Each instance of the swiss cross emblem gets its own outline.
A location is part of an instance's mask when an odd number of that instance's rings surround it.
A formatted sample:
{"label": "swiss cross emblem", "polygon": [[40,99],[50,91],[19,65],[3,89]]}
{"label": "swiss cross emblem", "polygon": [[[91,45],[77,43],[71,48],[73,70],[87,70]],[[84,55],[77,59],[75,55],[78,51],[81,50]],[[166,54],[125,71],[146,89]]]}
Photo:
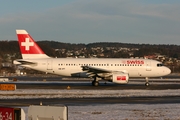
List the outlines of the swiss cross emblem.
{"label": "swiss cross emblem", "polygon": [[25,50],[28,51],[30,50],[30,46],[34,46],[34,43],[32,42],[30,42],[29,38],[26,38],[24,43],[23,41],[21,44],[21,46],[25,46]]}
{"label": "swiss cross emblem", "polygon": [[117,80],[126,80],[126,76],[117,76]]}

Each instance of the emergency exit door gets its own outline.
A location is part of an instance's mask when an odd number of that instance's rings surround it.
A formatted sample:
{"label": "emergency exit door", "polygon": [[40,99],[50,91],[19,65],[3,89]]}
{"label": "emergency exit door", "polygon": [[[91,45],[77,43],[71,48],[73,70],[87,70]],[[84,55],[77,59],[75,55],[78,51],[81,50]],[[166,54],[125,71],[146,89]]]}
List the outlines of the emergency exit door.
{"label": "emergency exit door", "polygon": [[53,61],[51,60],[47,60],[47,70],[52,70],[53,68]]}

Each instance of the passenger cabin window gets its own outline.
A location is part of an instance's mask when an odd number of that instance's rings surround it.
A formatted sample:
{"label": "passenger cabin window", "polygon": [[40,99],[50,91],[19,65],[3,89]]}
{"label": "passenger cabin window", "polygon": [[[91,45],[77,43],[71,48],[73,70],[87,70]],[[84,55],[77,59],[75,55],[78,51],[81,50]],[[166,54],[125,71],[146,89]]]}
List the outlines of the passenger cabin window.
{"label": "passenger cabin window", "polygon": [[162,65],[164,64],[160,63],[156,65],[158,66],[156,67],[159,67],[164,66]]}

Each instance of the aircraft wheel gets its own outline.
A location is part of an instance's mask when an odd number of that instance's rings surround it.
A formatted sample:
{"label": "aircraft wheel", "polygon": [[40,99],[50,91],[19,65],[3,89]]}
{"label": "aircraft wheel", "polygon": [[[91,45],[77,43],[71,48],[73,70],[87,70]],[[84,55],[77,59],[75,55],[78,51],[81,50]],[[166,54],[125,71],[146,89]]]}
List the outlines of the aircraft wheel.
{"label": "aircraft wheel", "polygon": [[94,86],[99,86],[99,82],[97,81],[95,81]]}
{"label": "aircraft wheel", "polygon": [[146,81],[145,86],[149,86],[150,85],[148,81],[147,83]]}
{"label": "aircraft wheel", "polygon": [[99,86],[99,82],[97,81],[93,81],[92,84],[94,86]]}

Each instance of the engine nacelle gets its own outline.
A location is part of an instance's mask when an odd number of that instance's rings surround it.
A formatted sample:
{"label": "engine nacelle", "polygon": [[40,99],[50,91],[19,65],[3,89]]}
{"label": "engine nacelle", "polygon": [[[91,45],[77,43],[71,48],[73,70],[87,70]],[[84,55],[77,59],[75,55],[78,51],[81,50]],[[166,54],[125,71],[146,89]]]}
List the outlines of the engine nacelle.
{"label": "engine nacelle", "polygon": [[112,76],[112,82],[120,84],[127,84],[129,79],[129,75],[126,73],[113,73]]}

